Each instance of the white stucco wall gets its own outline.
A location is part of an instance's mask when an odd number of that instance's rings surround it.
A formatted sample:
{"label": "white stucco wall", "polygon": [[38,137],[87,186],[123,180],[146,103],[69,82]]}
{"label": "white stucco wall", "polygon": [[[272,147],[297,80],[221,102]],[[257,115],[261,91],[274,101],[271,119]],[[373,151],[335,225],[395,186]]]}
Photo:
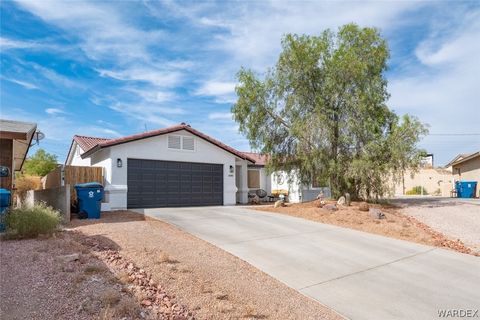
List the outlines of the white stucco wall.
{"label": "white stucco wall", "polygon": [[[127,172],[128,168],[127,159],[141,159],[174,161],[207,163],[222,164],[224,172],[224,205],[231,205],[236,203],[236,198],[235,173],[231,174],[229,171],[231,165],[235,168],[235,161],[236,157],[232,154],[184,130],[172,134],[177,135],[184,135],[193,137],[195,142],[195,151],[172,150],[167,147],[167,135],[158,136],[130,142],[110,147],[95,153],[91,156],[91,166],[104,166],[106,198],[104,203],[101,208],[105,210],[114,210],[125,209],[127,206]],[[121,168],[117,167],[117,159],[121,159],[123,164]]]}
{"label": "white stucco wall", "polygon": [[294,177],[293,181],[289,181],[288,173],[284,171],[276,171],[270,175],[271,186],[271,190],[287,190],[289,193],[288,197],[288,201],[295,203],[301,201],[301,193],[299,181]]}
{"label": "white stucco wall", "polygon": [[91,165],[90,158],[88,158],[82,159],[80,155],[85,152],[79,146],[76,142],[73,142],[72,148],[67,163],[67,165],[78,166],[89,166]]}

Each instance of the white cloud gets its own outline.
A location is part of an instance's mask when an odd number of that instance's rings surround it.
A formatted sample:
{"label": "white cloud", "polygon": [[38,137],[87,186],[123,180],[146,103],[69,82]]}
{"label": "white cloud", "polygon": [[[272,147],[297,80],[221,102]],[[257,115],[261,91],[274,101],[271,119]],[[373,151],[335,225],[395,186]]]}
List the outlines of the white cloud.
{"label": "white cloud", "polygon": [[8,81],[19,85],[27,89],[39,89],[39,87],[33,83],[22,80],[15,79],[11,78],[6,78],[8,77],[1,76],[1,79],[7,80]]}
{"label": "white cloud", "polygon": [[162,32],[157,30],[150,32],[136,28],[130,23],[127,20],[128,15],[123,15],[113,6],[102,3],[96,3],[85,1],[51,1],[47,0],[38,2],[26,0],[18,0],[17,2],[25,9],[40,17],[44,20],[78,36],[81,40],[80,46],[88,57],[96,60],[114,58],[119,61],[130,61],[133,59],[148,59],[149,55],[147,51],[147,46],[161,40]]}
{"label": "white cloud", "polygon": [[50,81],[56,86],[61,86],[71,88],[81,88],[84,86],[80,82],[72,80],[71,78],[63,75],[51,69],[47,68],[35,63],[29,63],[26,65],[34,68],[37,72],[39,74]]}
{"label": "white cloud", "polygon": [[113,78],[114,79],[125,81],[139,81],[149,83],[156,86],[161,87],[171,87],[177,85],[180,81],[182,77],[181,73],[173,71],[153,70],[148,68],[138,67],[129,68],[115,71],[102,69],[97,70],[100,76]]}
{"label": "white cloud", "polygon": [[221,103],[233,103],[235,100],[235,89],[236,83],[232,82],[223,82],[214,80],[212,81],[208,81],[195,91],[195,95],[216,97],[216,102]]}
{"label": "white cloud", "polygon": [[50,115],[64,114],[67,113],[63,110],[58,108],[49,108],[45,109],[45,112]]}
{"label": "white cloud", "polygon": [[38,46],[38,43],[34,42],[27,41],[23,41],[1,37],[0,38],[0,47],[2,50],[17,49],[29,49]]}
{"label": "white cloud", "polygon": [[208,119],[211,120],[232,120],[232,113],[230,112],[213,112],[208,115]]}
{"label": "white cloud", "polygon": [[[480,94],[478,82],[480,71],[480,61],[477,56],[480,51],[480,10],[475,14],[471,14],[470,19],[463,17],[464,21],[458,29],[453,31],[447,36],[441,33],[431,36],[425,41],[419,44],[415,51],[421,64],[414,68],[409,68],[406,74],[394,76],[390,81],[391,100],[389,104],[400,113],[408,113],[418,116],[422,122],[430,123],[430,133],[465,133],[475,131],[480,120],[480,114],[478,106],[480,99]],[[445,163],[456,154],[473,151],[480,148],[480,138],[469,139],[466,145],[467,137],[452,140],[447,137],[443,137],[439,140],[431,136],[426,138],[423,144],[431,152],[436,154],[440,164]]]}

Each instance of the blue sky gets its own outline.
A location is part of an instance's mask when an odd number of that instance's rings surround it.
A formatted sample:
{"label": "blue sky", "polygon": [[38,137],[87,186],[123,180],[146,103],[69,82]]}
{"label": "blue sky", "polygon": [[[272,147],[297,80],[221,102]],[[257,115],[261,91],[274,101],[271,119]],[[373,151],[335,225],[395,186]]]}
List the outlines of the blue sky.
{"label": "blue sky", "polygon": [[[264,2],[232,1],[210,2],[138,1],[109,2],[25,1],[1,1],[1,54],[0,97],[1,117],[35,122],[46,135],[40,146],[64,160],[73,135],[78,134],[106,137],[116,137],[184,122],[240,150],[249,150],[248,142],[239,134],[229,111],[234,100],[235,74],[242,65],[261,73],[273,66],[280,51],[280,39],[284,33],[318,34],[326,28],[336,28],[350,22],[379,28],[390,44],[391,54],[387,75],[391,97],[388,105],[399,114],[410,113],[430,125],[430,133],[438,134],[480,133],[480,1],[433,2],[396,1],[368,2],[294,2],[280,1]],[[480,150],[480,136],[430,135],[420,145],[434,154],[438,165],[443,165],[457,154]]]}

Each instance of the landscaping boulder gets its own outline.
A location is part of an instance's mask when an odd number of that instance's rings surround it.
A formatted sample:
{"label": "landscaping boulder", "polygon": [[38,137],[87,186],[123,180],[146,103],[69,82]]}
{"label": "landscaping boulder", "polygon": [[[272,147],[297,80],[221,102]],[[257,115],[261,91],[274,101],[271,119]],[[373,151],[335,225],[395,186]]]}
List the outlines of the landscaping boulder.
{"label": "landscaping boulder", "polygon": [[361,202],[363,203],[360,203],[359,208],[360,211],[369,211],[369,204],[365,202]]}
{"label": "landscaping boulder", "polygon": [[369,211],[370,214],[373,218],[378,219],[385,219],[386,217],[384,213],[380,210],[376,208],[370,208]]}
{"label": "landscaping boulder", "polygon": [[317,200],[323,200],[324,199],[324,195],[323,191],[320,191],[320,192],[316,197]]}
{"label": "landscaping boulder", "polygon": [[345,205],[346,201],[345,197],[343,196],[342,196],[338,199],[337,204],[340,205]]}
{"label": "landscaping boulder", "polygon": [[71,262],[78,260],[79,260],[80,256],[81,255],[77,253],[73,253],[75,254],[72,254],[60,256],[56,257],[61,261],[66,262],[66,263]]}
{"label": "landscaping boulder", "polygon": [[317,207],[321,208],[326,204],[324,200],[319,200],[321,201],[317,201]]}
{"label": "landscaping boulder", "polygon": [[345,196],[345,204],[346,206],[350,206],[351,204],[351,197],[349,193],[346,193]]}
{"label": "landscaping boulder", "polygon": [[275,202],[274,207],[274,208],[283,207],[285,206],[284,200],[279,200]]}
{"label": "landscaping boulder", "polygon": [[338,209],[336,205],[334,204],[327,204],[323,206],[323,210],[324,209],[331,211],[337,211]]}

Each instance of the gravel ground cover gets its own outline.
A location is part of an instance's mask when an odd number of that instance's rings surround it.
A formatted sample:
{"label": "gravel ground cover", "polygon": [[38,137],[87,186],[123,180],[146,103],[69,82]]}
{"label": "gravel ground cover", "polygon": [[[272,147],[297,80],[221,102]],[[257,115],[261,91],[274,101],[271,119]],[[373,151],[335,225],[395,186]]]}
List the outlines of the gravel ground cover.
{"label": "gravel ground cover", "polygon": [[414,202],[400,210],[403,214],[414,217],[434,229],[439,231],[452,238],[459,239],[478,254],[480,254],[480,205],[476,204],[461,203],[457,201],[438,201],[434,203]]}
{"label": "gravel ground cover", "polygon": [[[101,260],[92,255],[89,248],[82,245],[66,233],[62,232],[49,239],[36,239],[16,241],[0,241],[0,319],[67,319],[71,320],[84,319],[135,319],[148,318],[148,310],[142,311],[138,302],[133,296]],[[79,259],[69,261],[64,257],[72,254]]]}
{"label": "gravel ground cover", "polygon": [[177,301],[178,305],[184,306],[193,312],[196,319],[342,319],[334,311],[288,287],[241,260],[210,244],[161,221],[145,218],[141,215],[125,211],[102,214],[102,219],[97,221],[73,220],[71,226],[74,231],[98,242],[106,241],[110,243],[110,248],[143,270],[151,280],[157,283]]}
{"label": "gravel ground cover", "polygon": [[[369,206],[381,210],[385,215],[385,219],[376,219],[367,211],[359,211],[360,202],[352,202],[352,206],[338,206],[338,211],[332,211],[319,207],[319,201],[312,201],[312,202],[288,204],[285,207],[261,206],[252,207],[253,209],[290,215],[323,223],[331,224],[390,237],[454,250],[464,253],[478,255],[474,248],[468,246],[463,243],[462,238],[446,235],[442,233],[442,229],[438,229],[434,226],[423,222],[416,218],[405,214],[398,207],[390,205],[371,205]],[[333,205],[336,202],[328,202]],[[477,236],[479,228],[477,227]]]}

